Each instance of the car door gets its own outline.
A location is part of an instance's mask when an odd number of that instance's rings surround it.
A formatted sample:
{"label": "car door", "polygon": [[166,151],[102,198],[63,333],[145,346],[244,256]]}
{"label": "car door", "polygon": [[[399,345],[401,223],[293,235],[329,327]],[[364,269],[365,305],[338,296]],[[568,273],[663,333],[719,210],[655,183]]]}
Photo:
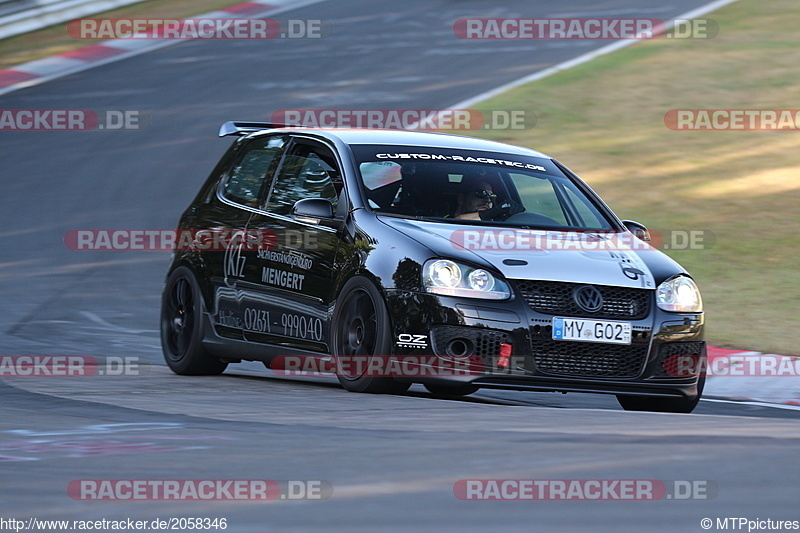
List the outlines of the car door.
{"label": "car door", "polygon": [[263,211],[253,214],[248,225],[248,233],[274,234],[277,239],[273,247],[263,246],[255,250],[247,250],[244,274],[247,290],[242,301],[242,311],[244,319],[244,335],[247,340],[318,352],[326,352],[330,318],[330,306],[333,299],[333,271],[339,240],[337,229],[292,218],[292,209],[296,201],[307,198],[322,198],[331,202],[336,212],[345,212],[341,168],[332,147],[316,139],[300,135],[294,137],[282,160],[265,201]]}
{"label": "car door", "polygon": [[209,229],[213,232],[213,240],[208,254],[215,305],[214,325],[220,335],[241,339],[244,320],[243,311],[240,303],[242,298],[247,247],[252,248],[261,236],[248,234],[246,230],[251,216],[258,211],[261,200],[268,190],[288,141],[288,135],[267,135],[254,138],[243,145],[230,169],[220,182],[215,199],[219,206],[218,213],[222,213]]}

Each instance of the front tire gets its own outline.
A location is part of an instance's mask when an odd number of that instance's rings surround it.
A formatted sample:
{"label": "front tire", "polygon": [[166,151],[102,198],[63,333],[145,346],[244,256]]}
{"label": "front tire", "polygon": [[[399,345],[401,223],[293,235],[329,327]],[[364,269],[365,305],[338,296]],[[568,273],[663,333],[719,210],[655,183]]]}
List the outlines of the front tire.
{"label": "front tire", "polygon": [[399,382],[388,376],[372,375],[374,367],[371,363],[375,356],[382,358],[378,367],[382,373],[389,370],[392,343],[390,321],[386,306],[377,288],[365,277],[357,276],[348,281],[343,288],[337,301],[333,319],[333,349],[339,381],[346,390],[353,392],[396,394],[404,392],[410,387],[410,383]]}
{"label": "front tire", "polygon": [[221,374],[226,368],[228,364],[210,354],[202,344],[204,333],[204,313],[205,309],[202,295],[196,278],[189,268],[180,265],[168,276],[162,298],[161,321],[161,336],[162,350],[167,364],[176,374],[187,375],[212,375]]}

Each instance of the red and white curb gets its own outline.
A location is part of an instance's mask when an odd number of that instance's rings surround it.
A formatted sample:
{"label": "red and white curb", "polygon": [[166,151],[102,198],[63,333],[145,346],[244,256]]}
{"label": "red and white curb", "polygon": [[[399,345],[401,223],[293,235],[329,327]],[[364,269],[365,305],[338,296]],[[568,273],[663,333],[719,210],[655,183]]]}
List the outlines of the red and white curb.
{"label": "red and white curb", "polygon": [[[744,401],[752,401],[800,406],[800,356],[789,356],[763,353],[759,352],[728,349],[708,345],[708,376],[703,395],[705,397]],[[756,366],[756,372],[752,371]]]}
{"label": "red and white curb", "polygon": [[[94,44],[50,57],[29,62],[6,69],[0,69],[0,95],[71,74],[182,42],[178,40],[154,39],[114,39]],[[254,0],[230,6],[224,9],[188,18],[258,18],[267,14],[272,15],[324,1],[324,0]]]}

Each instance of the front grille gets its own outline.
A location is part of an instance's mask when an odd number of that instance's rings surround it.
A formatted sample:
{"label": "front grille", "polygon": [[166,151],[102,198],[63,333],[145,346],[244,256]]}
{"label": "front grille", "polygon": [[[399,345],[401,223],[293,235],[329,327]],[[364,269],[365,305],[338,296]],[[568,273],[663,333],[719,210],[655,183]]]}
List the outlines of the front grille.
{"label": "front grille", "polygon": [[639,375],[647,358],[648,344],[618,345],[568,341],[536,340],[532,343],[533,356],[539,372],[557,375],[593,378],[633,378]]}
{"label": "front grille", "polygon": [[545,314],[562,315],[578,317],[616,319],[639,320],[647,317],[650,311],[652,291],[648,289],[644,289],[597,285],[593,286],[600,291],[603,298],[603,306],[596,312],[590,313],[578,306],[573,297],[575,289],[585,286],[583,284],[547,281],[516,280],[514,282],[532,310]]}
{"label": "front grille", "polygon": [[669,377],[676,378],[696,376],[704,363],[703,356],[705,352],[705,342],[701,341],[694,341],[692,342],[673,342],[665,343],[659,346],[657,358],[652,368],[652,376],[657,378],[662,377]]}

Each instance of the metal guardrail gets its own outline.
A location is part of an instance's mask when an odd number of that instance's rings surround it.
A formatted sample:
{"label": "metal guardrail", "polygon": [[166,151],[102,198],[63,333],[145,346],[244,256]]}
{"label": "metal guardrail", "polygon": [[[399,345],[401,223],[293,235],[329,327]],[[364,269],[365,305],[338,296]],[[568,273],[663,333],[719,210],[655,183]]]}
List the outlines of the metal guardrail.
{"label": "metal guardrail", "polygon": [[72,19],[91,15],[123,6],[144,1],[142,0],[0,0],[0,39],[9,37],[65,22]]}

